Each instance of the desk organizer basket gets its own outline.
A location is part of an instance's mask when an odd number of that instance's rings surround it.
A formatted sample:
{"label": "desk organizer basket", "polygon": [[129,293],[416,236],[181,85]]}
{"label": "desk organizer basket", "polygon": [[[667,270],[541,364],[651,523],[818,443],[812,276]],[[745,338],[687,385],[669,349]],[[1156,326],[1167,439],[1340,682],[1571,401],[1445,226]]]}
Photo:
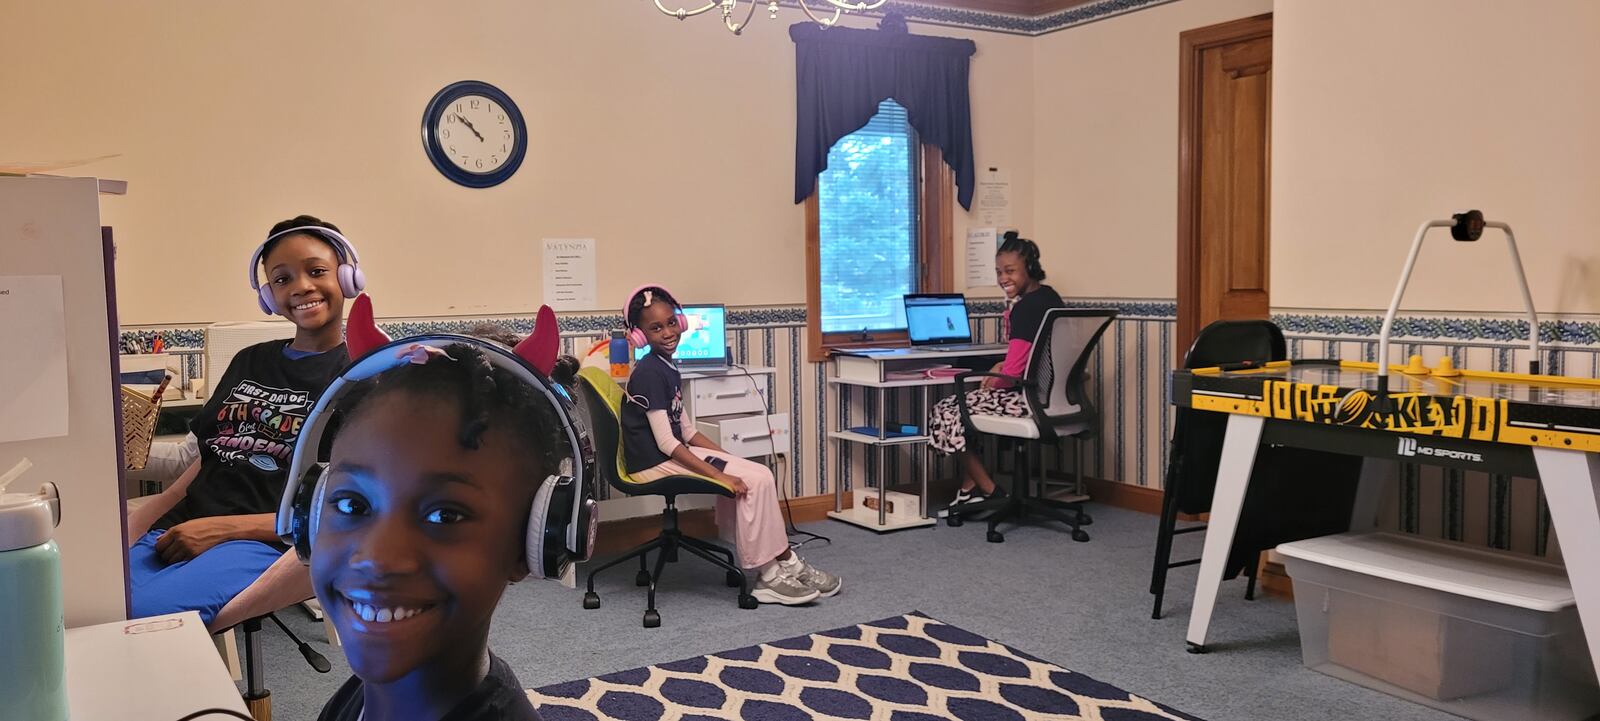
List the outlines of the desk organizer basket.
{"label": "desk organizer basket", "polygon": [[140,470],[146,465],[165,389],[173,376],[167,375],[150,396],[124,385],[120,387],[123,434],[123,456],[125,468],[129,470]]}

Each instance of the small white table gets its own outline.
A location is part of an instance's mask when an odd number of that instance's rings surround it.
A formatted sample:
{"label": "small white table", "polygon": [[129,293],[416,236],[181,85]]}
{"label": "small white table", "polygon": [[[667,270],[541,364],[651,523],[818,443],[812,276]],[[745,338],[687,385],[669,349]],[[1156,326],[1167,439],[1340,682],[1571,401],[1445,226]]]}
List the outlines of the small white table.
{"label": "small white table", "polygon": [[840,442],[860,443],[872,449],[875,456],[875,472],[868,477],[877,479],[878,506],[876,510],[858,504],[849,509],[843,509],[841,484],[834,483],[835,509],[828,513],[828,517],[879,532],[884,532],[935,525],[937,520],[928,517],[927,475],[922,476],[919,496],[919,511],[914,518],[889,517],[885,500],[884,455],[891,447],[920,444],[925,448],[928,441],[925,418],[916,423],[921,433],[891,435],[886,428],[887,408],[885,397],[891,390],[908,388],[921,390],[925,410],[931,408],[929,391],[935,387],[955,385],[954,378],[918,378],[896,379],[892,374],[931,365],[959,365],[974,358],[999,358],[1005,356],[1006,346],[998,344],[990,344],[957,351],[930,351],[914,349],[843,349],[836,351],[831,360],[833,375],[827,382],[835,391],[843,385],[871,389],[875,392],[879,415],[873,435],[848,428],[839,428],[828,433],[829,439]]}
{"label": "small white table", "polygon": [[[173,721],[196,711],[217,707],[248,715],[247,708],[200,617],[195,611],[175,614],[66,629],[65,636],[66,679],[70,721]],[[205,721],[226,718],[222,713],[201,718]]]}

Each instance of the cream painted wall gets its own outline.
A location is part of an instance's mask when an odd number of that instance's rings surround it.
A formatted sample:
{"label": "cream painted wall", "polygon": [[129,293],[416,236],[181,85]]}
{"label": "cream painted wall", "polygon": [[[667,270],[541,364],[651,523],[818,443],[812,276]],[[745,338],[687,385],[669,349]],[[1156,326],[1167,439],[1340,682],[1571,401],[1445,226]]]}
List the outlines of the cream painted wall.
{"label": "cream painted wall", "polygon": [[[1183,31],[1273,11],[1273,0],[1183,0],[1050,34],[1037,39],[1034,68],[1036,122],[1034,130],[1036,226],[1033,230],[1054,286],[1065,295],[1084,297],[1173,297],[1176,292],[1176,237],[1179,35]],[[1331,9],[1344,8],[1344,3],[1328,3]]]}
{"label": "cream painted wall", "polygon": [[[799,16],[790,9],[734,38],[711,16],[681,23],[659,15],[647,3],[486,1],[445,6],[434,3],[119,3],[66,0],[47,3],[6,2],[7,42],[0,46],[0,160],[83,158],[118,152],[122,156],[69,171],[128,180],[130,195],[103,202],[104,221],[116,227],[120,321],[125,325],[176,324],[259,317],[244,281],[246,255],[274,221],[306,211],[339,223],[360,248],[382,317],[530,313],[542,298],[538,251],[542,237],[598,238],[603,310],[640,281],[663,281],[687,299],[744,304],[798,304],[804,301],[803,210],[793,203],[794,62],[786,27]],[[493,82],[518,101],[533,137],[522,170],[503,186],[483,191],[457,187],[439,175],[425,158],[418,139],[421,111],[437,89],[465,77]],[[1032,41],[1028,38],[913,25],[913,32],[975,38],[979,46],[971,78],[978,163],[1011,169],[1018,225],[1032,225]],[[957,214],[957,238],[965,237],[965,214]]]}
{"label": "cream painted wall", "polygon": [[[1275,11],[1272,212],[1272,296],[1276,307],[1384,308],[1414,233],[1420,222],[1473,206],[1515,228],[1537,307],[1543,312],[1600,313],[1600,238],[1593,209],[1600,190],[1600,48],[1600,3],[1584,0],[1509,3],[1498,0],[1345,0],[1337,3],[1282,0]],[[1444,235],[1430,235],[1403,307],[1411,309],[1489,311],[1521,309],[1521,299],[1508,275],[1504,240],[1493,231],[1477,244],[1454,244]]]}

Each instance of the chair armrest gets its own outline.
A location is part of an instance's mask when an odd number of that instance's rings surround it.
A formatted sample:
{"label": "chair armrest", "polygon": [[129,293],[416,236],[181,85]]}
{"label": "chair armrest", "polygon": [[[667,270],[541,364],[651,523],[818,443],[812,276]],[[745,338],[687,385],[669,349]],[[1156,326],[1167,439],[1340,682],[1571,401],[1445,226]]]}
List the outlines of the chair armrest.
{"label": "chair armrest", "polygon": [[1034,381],[1017,376],[1007,375],[990,371],[968,371],[955,376],[955,380],[959,383],[965,383],[969,378],[992,377],[1010,381],[1018,386],[1027,387],[1033,387],[1037,384]]}

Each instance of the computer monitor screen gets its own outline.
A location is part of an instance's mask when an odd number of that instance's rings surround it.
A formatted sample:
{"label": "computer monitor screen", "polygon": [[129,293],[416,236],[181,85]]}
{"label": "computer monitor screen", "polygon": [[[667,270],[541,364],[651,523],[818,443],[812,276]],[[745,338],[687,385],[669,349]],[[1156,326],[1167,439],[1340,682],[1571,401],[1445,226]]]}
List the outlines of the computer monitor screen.
{"label": "computer monitor screen", "polygon": [[904,297],[908,335],[912,343],[965,343],[971,340],[965,297],[960,294],[911,294]]}
{"label": "computer monitor screen", "polygon": [[[727,366],[726,323],[726,308],[720,304],[686,305],[681,308],[687,320],[687,328],[682,330],[674,356],[683,366]],[[650,351],[647,347],[635,350],[635,362]]]}

